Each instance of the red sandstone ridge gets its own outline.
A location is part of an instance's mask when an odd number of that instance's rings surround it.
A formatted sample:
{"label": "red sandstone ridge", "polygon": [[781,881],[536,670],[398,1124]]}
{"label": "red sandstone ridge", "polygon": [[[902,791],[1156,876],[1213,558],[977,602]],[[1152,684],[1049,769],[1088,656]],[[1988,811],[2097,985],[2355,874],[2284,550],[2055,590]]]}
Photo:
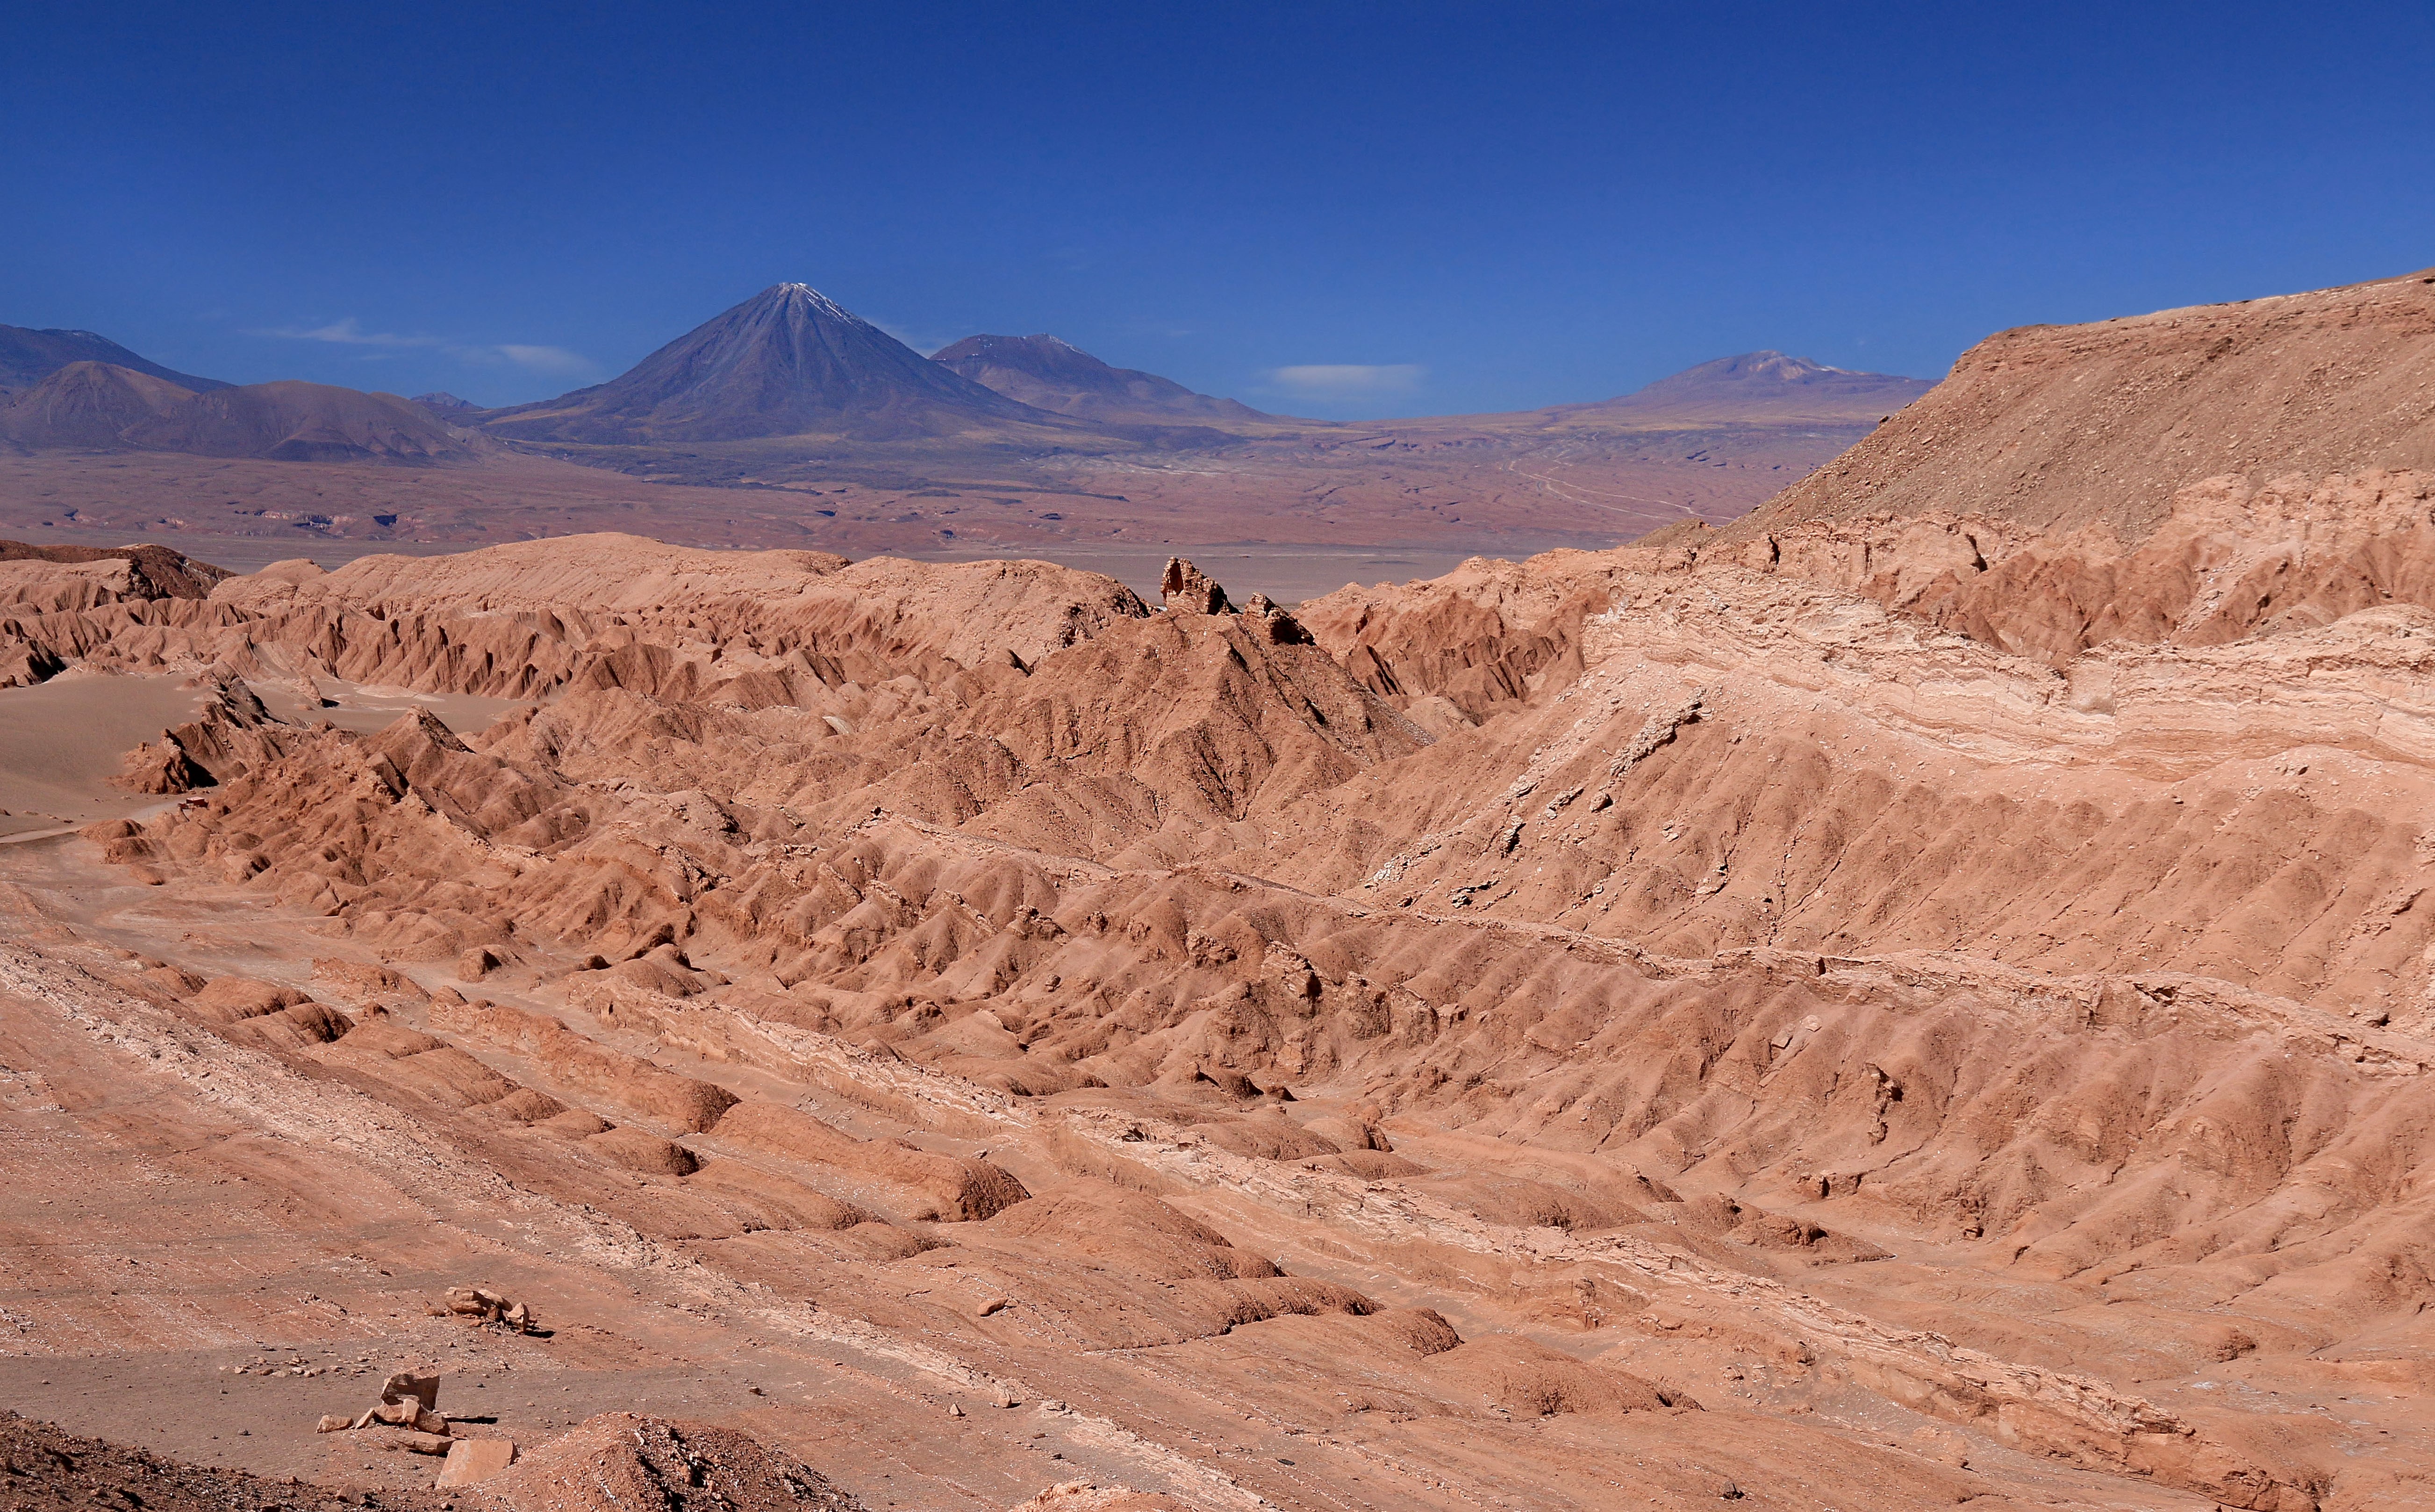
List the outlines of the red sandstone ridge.
{"label": "red sandstone ridge", "polygon": [[[166,547],[145,545],[107,548],[53,545],[40,546],[19,541],[0,541],[0,563],[26,562],[95,564],[112,575],[111,593],[130,598],[207,598],[213,585],[233,576],[224,569],[187,557]],[[46,586],[69,580],[75,576],[29,566],[0,571],[13,573],[27,593],[42,594]],[[0,601],[25,603],[29,599],[15,595]],[[60,604],[54,607],[91,607],[86,604]]]}
{"label": "red sandstone ridge", "polygon": [[[1331,593],[1286,611],[1177,559],[1155,608],[1110,578],[1053,565],[688,550],[611,534],[231,576],[199,598],[138,590],[130,562],[9,561],[4,710],[166,709],[123,766],[120,816],[0,850],[0,1106],[9,1179],[10,1389],[76,1434],[319,1486],[429,1486],[430,1460],[309,1426],[394,1371],[445,1381],[438,1414],[520,1446],[458,1508],[831,1504],[1084,1508],[1776,1506],[2371,1509],[2422,1497],[2432,1277],[2419,1194],[2435,1170],[2435,917],[2427,906],[2435,623],[2411,418],[2349,425],[2357,459],[2302,441],[2245,454],[2191,428],[2159,510],[2081,485],[1944,482],[1987,451],[1938,391],[1839,465],[1917,508],[1799,494],[1750,527]],[[2150,418],[2198,426],[2177,317],[2036,337],[2054,371],[2017,390],[1992,369],[1959,381],[1999,430],[2035,409],[2052,479],[2094,478]],[[2414,360],[2392,318],[2283,323],[2258,314],[2255,376]],[[453,1309],[468,1288],[519,1303],[545,1335]]]}

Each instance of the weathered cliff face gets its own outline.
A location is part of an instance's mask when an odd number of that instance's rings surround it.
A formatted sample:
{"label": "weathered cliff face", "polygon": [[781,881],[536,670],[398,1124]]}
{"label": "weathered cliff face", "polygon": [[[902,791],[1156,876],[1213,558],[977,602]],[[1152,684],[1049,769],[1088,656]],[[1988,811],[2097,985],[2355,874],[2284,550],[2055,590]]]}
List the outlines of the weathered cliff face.
{"label": "weathered cliff face", "polygon": [[[1189,1505],[1595,1505],[1736,1494],[1761,1504],[2372,1507],[2419,1493],[2423,1309],[2435,1294],[2421,1194],[2435,1166],[2422,1084],[2435,1066],[2435,626],[2427,472],[2389,469],[2388,427],[2288,474],[2217,466],[2150,511],[1906,494],[1652,547],[1471,564],[1442,579],[1240,611],[1186,563],[1165,613],[1098,576],[1026,563],[953,567],[669,549],[613,537],[233,580],[205,601],[71,602],[6,622],[28,666],[213,675],[224,688],[139,762],[192,791],[0,900],[27,924],[0,988],[106,1019],[146,1044],[246,1046],[245,1084],[213,1078],[220,1119],[337,1084],[368,1101],[325,1115],[369,1150],[375,1118],[414,1128],[440,1187],[502,1173],[531,1197],[532,1262],[596,1219],[634,1237],[582,1249],[613,1292],[681,1285],[706,1313],[687,1349],[776,1349],[881,1440],[960,1394],[1064,1402],[1038,1430]],[[2185,363],[2188,314],[2009,352],[2051,421],[2071,393],[2144,393],[2125,425],[2202,405],[2217,369]],[[516,700],[485,729],[415,713],[368,733],[270,717],[246,680],[299,677]],[[2225,316],[2242,341],[2384,352],[2421,295],[2394,285]],[[767,1429],[842,1485],[855,1461],[794,1408],[768,1405]],[[920,1393],[831,1374],[844,1339],[920,1373]],[[76,910],[109,893],[112,939],[147,938],[159,961],[78,944]],[[956,1439],[974,1475],[1037,1452]]]}
{"label": "weathered cliff face", "polygon": [[2325,626],[2359,610],[2388,606],[2435,607],[2435,472],[2372,471],[2315,477],[2290,473],[2254,484],[2234,474],[2210,478],[2178,490],[2165,518],[2133,541],[2101,522],[2064,532],[2037,532],[1988,514],[1868,515],[1791,523],[1741,539],[1695,539],[1685,548],[1706,560],[1836,587],[1998,648],[2065,665],[2089,647],[2114,643],[2212,645],[2284,630]]}

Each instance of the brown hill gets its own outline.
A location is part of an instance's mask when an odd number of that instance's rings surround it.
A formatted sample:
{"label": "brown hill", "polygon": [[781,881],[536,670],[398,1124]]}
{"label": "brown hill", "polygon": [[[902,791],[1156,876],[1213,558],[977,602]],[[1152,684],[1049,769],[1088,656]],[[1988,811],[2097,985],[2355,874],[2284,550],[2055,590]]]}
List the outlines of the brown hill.
{"label": "brown hill", "polygon": [[421,407],[398,396],[294,381],[213,390],[125,429],[120,439],[129,447],[217,457],[330,462],[365,462],[416,466],[474,461],[497,454],[496,443],[450,426]]}
{"label": "brown hill", "polygon": [[974,335],[933,353],[933,360],[1004,395],[1039,409],[1101,422],[1223,424],[1228,421],[1261,421],[1271,418],[1237,402],[1196,393],[1170,380],[1144,371],[1115,368],[1053,336],[1044,334],[1028,336]]}
{"label": "brown hill", "polygon": [[49,375],[75,363],[96,362],[127,369],[197,392],[231,387],[223,382],[171,370],[92,332],[62,329],[37,329],[0,325],[0,395],[33,387]]}
{"label": "brown hill", "polygon": [[1737,527],[1737,538],[1794,524],[1873,515],[1974,514],[2029,528],[2057,532],[2101,522],[2131,541],[2146,536],[2167,518],[2177,491],[2211,477],[2237,476],[2254,487],[2285,472],[2312,476],[2368,469],[2435,469],[2435,271],[2307,293],[2180,309],[2078,326],[2034,326],[1997,334],[1970,350],[1935,391]]}
{"label": "brown hill", "polygon": [[1992,337],[1965,356],[1946,384],[1763,508],[1716,533],[1686,526],[1650,540],[1769,572],[1833,584],[1911,617],[2062,665],[2106,643],[2207,644],[2333,623],[2365,609],[2435,602],[2435,536],[2426,520],[2435,467],[2435,276],[2420,276],[2077,327],[2033,327]]}
{"label": "brown hill", "polygon": [[774,285],[655,352],[616,379],[548,401],[496,412],[482,422],[494,434],[522,439],[598,443],[721,442],[811,435],[847,434],[878,439],[941,435],[1010,422],[1054,421],[929,360],[803,284]]}
{"label": "brown hill", "polygon": [[101,451],[121,448],[123,434],[131,427],[172,412],[195,398],[193,390],[137,370],[98,362],[85,361],[66,365],[0,407],[0,436],[32,450],[67,449]]}

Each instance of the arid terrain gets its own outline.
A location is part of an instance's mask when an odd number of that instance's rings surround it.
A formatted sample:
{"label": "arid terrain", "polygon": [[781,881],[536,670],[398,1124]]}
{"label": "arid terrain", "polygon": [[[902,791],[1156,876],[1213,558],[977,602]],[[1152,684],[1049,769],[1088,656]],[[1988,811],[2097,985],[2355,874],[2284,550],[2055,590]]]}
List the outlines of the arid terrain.
{"label": "arid terrain", "polygon": [[371,1504],[519,1512],[814,1506],[947,1509],[2182,1508],[2306,1512],[2427,1505],[2435,1238],[2435,273],[2305,295],[1993,337],[1863,441],[1749,516],[1276,604],[1179,560],[1148,594],[1077,566],[671,546],[634,529],[224,575],[176,557],[18,550],[0,566],[0,1506]]}
{"label": "arid terrain", "polygon": [[1556,547],[1602,549],[1678,521],[1730,522],[1836,455],[1930,387],[1921,380],[1844,371],[1769,352],[1709,362],[1615,399],[1518,413],[1355,423],[1275,417],[1099,360],[1051,337],[976,336],[926,358],[802,284],[780,284],[703,323],[611,382],[537,404],[486,411],[436,393],[415,401],[316,384],[220,385],[170,372],[88,333],[0,327],[0,533],[35,542],[113,546],[134,533],[244,568],[300,556],[328,567],[373,552],[429,552],[607,529],[704,548],[793,548],[950,561],[1023,555],[1109,573],[1152,593],[1167,555],[1185,551],[1226,566],[1238,589],[1294,602],[1346,585],[1437,576],[1473,556],[1520,558]]}
{"label": "arid terrain", "polygon": [[1234,564],[1236,587],[1293,602],[1344,586],[1440,575],[1474,555],[1517,558],[1553,548],[1602,548],[1685,518],[1729,523],[1863,435],[1849,424],[1805,433],[1666,430],[1590,441],[1436,438],[1452,421],[1413,422],[1416,437],[1367,427],[1321,446],[1249,441],[1202,454],[1137,453],[934,473],[822,478],[785,489],[660,483],[546,457],[506,457],[483,466],[421,470],[146,454],[0,457],[0,536],[40,542],[113,545],[133,538],[167,542],[205,559],[250,567],[301,557],[329,566],[374,553],[431,553],[601,528],[714,549],[808,549],[946,562],[1020,555],[1109,573],[1149,593],[1168,555]]}

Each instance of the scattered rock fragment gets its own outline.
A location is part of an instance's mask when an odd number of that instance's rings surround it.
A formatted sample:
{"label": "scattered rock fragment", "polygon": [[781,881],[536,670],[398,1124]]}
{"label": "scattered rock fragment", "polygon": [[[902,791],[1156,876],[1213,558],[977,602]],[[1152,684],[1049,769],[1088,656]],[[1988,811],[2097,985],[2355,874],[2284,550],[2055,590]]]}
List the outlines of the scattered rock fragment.
{"label": "scattered rock fragment", "polygon": [[451,1314],[475,1318],[486,1323],[497,1323],[522,1333],[541,1333],[537,1319],[526,1304],[480,1287],[460,1286],[449,1288],[444,1297],[445,1309]]}
{"label": "scattered rock fragment", "polygon": [[1123,1484],[1099,1485],[1084,1478],[1055,1485],[1011,1508],[1008,1512],[1183,1512],[1188,1504],[1166,1494],[1149,1493]]}
{"label": "scattered rock fragment", "polygon": [[401,1403],[411,1400],[426,1410],[436,1410],[440,1380],[437,1375],[417,1375],[400,1371],[388,1377],[383,1383],[380,1400],[385,1404]]}
{"label": "scattered rock fragment", "polygon": [[447,1452],[447,1459],[436,1482],[436,1488],[448,1489],[474,1486],[515,1463],[519,1449],[513,1441],[500,1438],[461,1438],[454,1441]]}
{"label": "scattered rock fragment", "polygon": [[376,1403],[353,1419],[324,1414],[316,1424],[317,1434],[367,1429],[379,1424],[406,1429],[412,1435],[439,1438],[441,1448],[417,1452],[444,1452],[450,1427],[449,1420],[436,1409],[440,1384],[439,1376],[398,1372],[386,1377]]}
{"label": "scattered rock fragment", "polygon": [[387,1441],[382,1447],[390,1451],[431,1456],[448,1456],[457,1441],[444,1434],[417,1431],[407,1433]]}
{"label": "scattered rock fragment", "polygon": [[439,1377],[400,1373],[389,1376],[383,1384],[380,1401],[367,1414],[371,1421],[417,1430],[426,1435],[444,1435],[448,1433],[448,1419],[437,1410]]}

